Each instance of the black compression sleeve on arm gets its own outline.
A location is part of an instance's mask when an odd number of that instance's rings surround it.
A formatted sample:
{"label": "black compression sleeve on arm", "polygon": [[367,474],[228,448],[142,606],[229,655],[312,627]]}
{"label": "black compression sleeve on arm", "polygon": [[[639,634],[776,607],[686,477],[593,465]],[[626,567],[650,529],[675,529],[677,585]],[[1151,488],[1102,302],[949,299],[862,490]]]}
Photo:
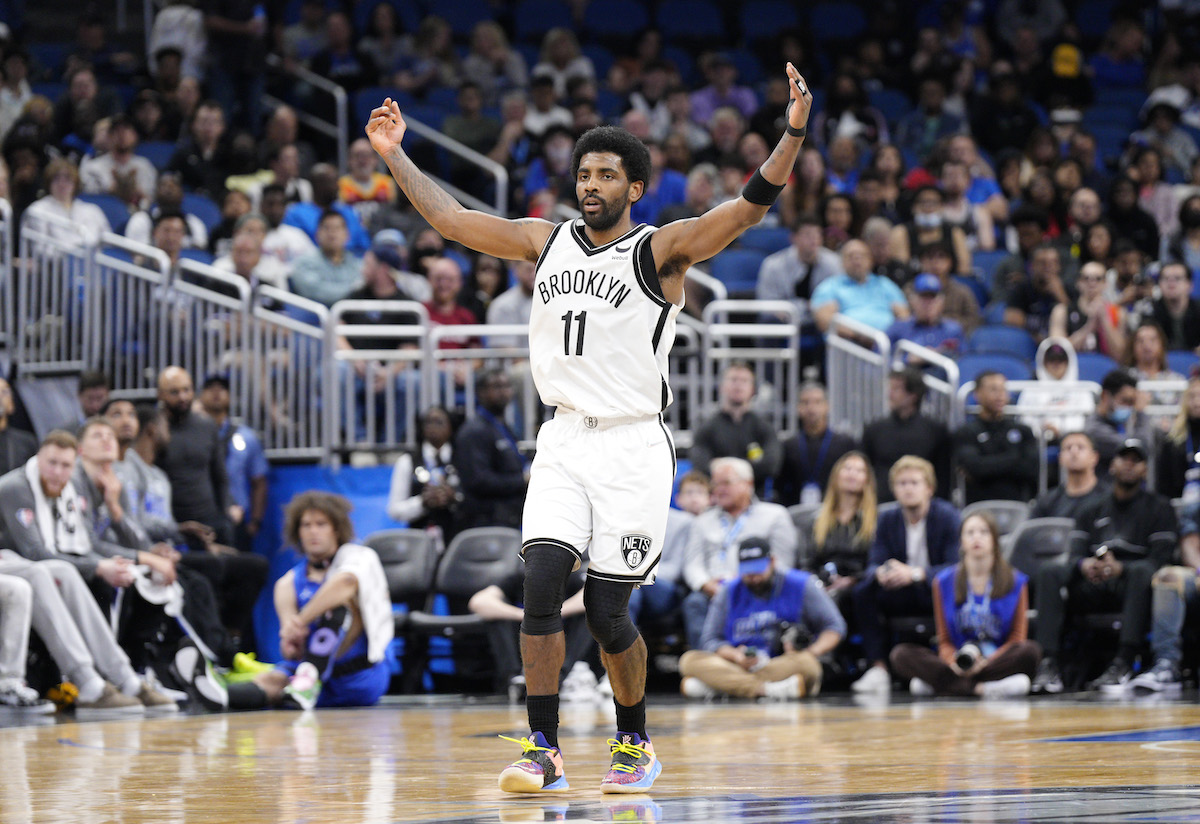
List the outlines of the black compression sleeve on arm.
{"label": "black compression sleeve on arm", "polygon": [[751,203],[768,207],[772,206],[784,188],[784,185],[777,185],[769,183],[761,174],[761,170],[757,170],[743,188],[742,197]]}

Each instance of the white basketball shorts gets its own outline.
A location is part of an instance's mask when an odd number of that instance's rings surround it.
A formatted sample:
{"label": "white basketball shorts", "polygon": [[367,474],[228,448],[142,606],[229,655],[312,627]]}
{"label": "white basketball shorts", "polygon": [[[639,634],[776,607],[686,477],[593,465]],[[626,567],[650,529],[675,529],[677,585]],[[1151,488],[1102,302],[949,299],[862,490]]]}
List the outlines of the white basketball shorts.
{"label": "white basketball shorts", "polygon": [[659,415],[627,422],[610,422],[560,408],[555,417],[540,428],[523,515],[523,546],[544,542],[563,547],[582,559],[586,551],[589,558],[588,575],[598,579],[639,584],[651,584],[661,555],[675,469],[675,448],[669,432]]}

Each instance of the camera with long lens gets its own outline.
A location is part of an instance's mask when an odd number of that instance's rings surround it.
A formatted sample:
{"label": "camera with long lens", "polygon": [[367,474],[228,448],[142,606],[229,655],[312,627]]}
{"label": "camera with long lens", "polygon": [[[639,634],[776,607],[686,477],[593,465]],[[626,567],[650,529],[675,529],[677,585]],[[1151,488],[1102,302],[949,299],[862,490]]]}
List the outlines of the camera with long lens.
{"label": "camera with long lens", "polygon": [[982,656],[982,652],[978,646],[972,643],[967,643],[957,650],[955,654],[955,663],[959,669],[965,672],[969,670],[976,665]]}

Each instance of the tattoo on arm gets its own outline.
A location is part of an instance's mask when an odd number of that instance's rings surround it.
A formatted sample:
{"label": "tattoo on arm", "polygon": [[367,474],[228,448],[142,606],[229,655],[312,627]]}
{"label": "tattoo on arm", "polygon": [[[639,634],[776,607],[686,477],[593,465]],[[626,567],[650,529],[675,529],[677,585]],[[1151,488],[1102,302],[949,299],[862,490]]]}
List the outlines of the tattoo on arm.
{"label": "tattoo on arm", "polygon": [[419,213],[436,229],[438,220],[445,217],[461,208],[460,204],[420,170],[400,149],[396,148],[385,157],[386,163],[400,187]]}
{"label": "tattoo on arm", "polygon": [[799,151],[802,139],[785,133],[768,158],[761,167],[761,173],[768,182],[777,185],[785,184]]}

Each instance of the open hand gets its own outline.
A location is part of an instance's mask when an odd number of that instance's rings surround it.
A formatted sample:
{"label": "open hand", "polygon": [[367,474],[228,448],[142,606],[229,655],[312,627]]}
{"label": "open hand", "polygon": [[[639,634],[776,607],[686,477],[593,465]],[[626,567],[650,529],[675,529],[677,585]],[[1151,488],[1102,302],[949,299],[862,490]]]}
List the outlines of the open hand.
{"label": "open hand", "polygon": [[389,97],[384,102],[381,106],[373,110],[366,126],[366,133],[373,148],[382,156],[399,146],[406,131],[406,124],[401,115],[398,104]]}
{"label": "open hand", "polygon": [[790,83],[789,88],[791,96],[787,112],[788,122],[791,127],[798,129],[803,127],[807,124],[813,100],[812,95],[807,83],[790,61],[786,68]]}

